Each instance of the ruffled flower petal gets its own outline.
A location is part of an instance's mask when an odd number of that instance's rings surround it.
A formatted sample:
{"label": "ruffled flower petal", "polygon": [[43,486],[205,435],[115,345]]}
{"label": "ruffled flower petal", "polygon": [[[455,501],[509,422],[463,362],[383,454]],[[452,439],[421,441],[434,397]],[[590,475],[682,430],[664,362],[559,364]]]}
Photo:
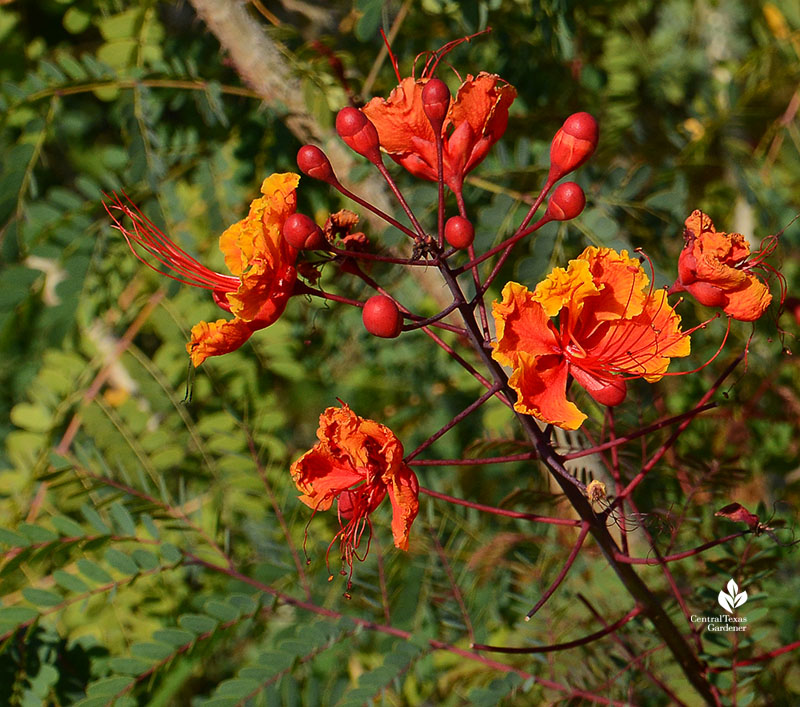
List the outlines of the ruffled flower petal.
{"label": "ruffled flower petal", "polygon": [[[492,144],[501,138],[507,127],[509,109],[517,94],[516,89],[496,75],[482,72],[476,77],[468,75],[457,91],[456,100],[452,102],[445,121],[445,130],[450,125],[458,126],[463,122],[469,123],[473,133],[479,138],[488,138]],[[477,163],[469,166],[471,170]]]}
{"label": "ruffled flower petal", "polygon": [[567,308],[571,317],[578,316],[583,307],[584,300],[597,294],[600,290],[593,280],[589,263],[584,259],[577,259],[569,262],[567,269],[561,268],[554,268],[544,281],[540,282],[535,289],[533,299],[541,305],[549,318],[558,314],[563,308]]}
{"label": "ruffled flower petal", "polygon": [[250,209],[247,217],[228,228],[220,238],[220,248],[225,258],[226,265],[235,276],[242,276],[257,259],[276,266],[289,261],[294,262],[296,254],[282,237],[282,227],[284,222],[296,209],[296,188],[299,183],[299,176],[292,173],[270,175],[263,181],[261,189],[263,196],[251,202]]}
{"label": "ruffled flower petal", "polygon": [[291,466],[291,476],[297,487],[302,493],[299,499],[313,509],[323,511],[329,509],[334,499],[343,491],[363,480],[363,476],[352,467],[338,463],[327,450],[320,449],[315,447],[308,451]]}
{"label": "ruffled flower petal", "polygon": [[743,286],[735,290],[727,292],[728,303],[723,307],[723,311],[733,318],[742,321],[755,321],[765,312],[772,300],[772,296],[766,284],[752,274],[748,273],[747,279]]}
{"label": "ruffled flower petal", "polygon": [[[467,76],[450,105],[442,127],[443,173],[445,182],[453,191],[460,191],[465,175],[479,164],[507,127],[509,106],[516,96],[516,90],[497,76],[482,72],[477,77]],[[392,158],[416,177],[434,181],[438,178],[436,136],[422,106],[422,90],[430,78],[426,77],[417,80],[407,76],[391,93],[388,99],[374,98],[361,109],[377,129],[380,145]]]}
{"label": "ruffled flower petal", "polygon": [[523,351],[536,356],[561,351],[556,336],[549,318],[541,304],[533,299],[533,294],[526,287],[514,282],[508,282],[502,292],[502,302],[493,302],[493,314],[496,326],[497,343],[494,348],[493,357],[503,365],[516,366],[519,352]]}
{"label": "ruffled flower petal", "polygon": [[419,507],[419,485],[416,475],[404,464],[390,479],[383,479],[387,484],[388,493],[392,507],[392,521],[391,525],[395,547],[407,551],[409,547],[409,534],[411,526],[418,513]]}
{"label": "ruffled flower petal", "polygon": [[250,337],[255,330],[251,324],[239,319],[227,320],[221,319],[214,322],[200,322],[191,329],[191,337],[186,347],[194,367],[200,366],[207,357],[229,353],[241,347]]}
{"label": "ruffled flower petal", "polygon": [[589,304],[595,317],[600,320],[624,318],[631,318],[641,313],[648,295],[647,291],[649,280],[638,259],[630,258],[626,250],[618,252],[610,248],[599,248],[590,246],[579,256],[579,260],[584,260],[589,263],[591,276],[594,283],[600,290],[598,296],[593,298]]}
{"label": "ruffled flower petal", "polygon": [[569,368],[567,361],[563,356],[557,354],[541,356],[533,356],[522,351],[519,355],[518,364],[509,380],[509,384],[518,394],[518,400],[513,408],[519,412],[532,415],[545,422],[567,429],[573,430],[579,428],[587,416],[578,409],[576,405],[566,398],[566,387]]}
{"label": "ruffled flower petal", "polygon": [[407,77],[391,92],[388,99],[377,97],[370,100],[362,109],[364,113],[376,127],[381,147],[391,155],[401,155],[407,152],[414,138],[431,143],[435,141],[435,134],[424,112],[422,104],[422,91],[428,79],[416,80],[412,77]]}

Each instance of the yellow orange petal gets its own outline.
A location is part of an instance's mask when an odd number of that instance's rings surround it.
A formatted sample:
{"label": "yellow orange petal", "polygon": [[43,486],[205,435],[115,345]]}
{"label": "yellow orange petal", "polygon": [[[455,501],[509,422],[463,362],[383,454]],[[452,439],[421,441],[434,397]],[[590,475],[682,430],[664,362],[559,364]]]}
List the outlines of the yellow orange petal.
{"label": "yellow orange petal", "polygon": [[599,295],[591,300],[590,306],[594,315],[598,320],[634,317],[640,313],[646,299],[649,279],[638,259],[630,258],[626,250],[618,252],[610,248],[600,248],[589,246],[577,259],[589,262],[592,279],[600,291]]}
{"label": "yellow orange petal", "polygon": [[250,324],[239,319],[227,320],[221,319],[214,322],[200,322],[191,329],[191,338],[187,346],[187,350],[195,367],[200,366],[207,357],[226,354],[239,348],[249,339],[254,330]]}
{"label": "yellow orange petal", "polygon": [[296,188],[299,182],[299,176],[292,173],[270,175],[263,181],[261,189],[263,196],[256,199],[251,203],[248,216],[227,229],[220,238],[220,248],[224,255],[226,264],[234,276],[241,276],[256,258],[274,264],[281,262],[289,257],[288,248],[282,237],[282,227],[284,222],[296,209]]}
{"label": "yellow orange petal", "polygon": [[518,394],[518,400],[514,406],[516,411],[534,416],[548,423],[570,430],[578,429],[587,416],[578,409],[576,405],[566,398],[566,386],[569,367],[567,361],[560,355],[533,356],[520,352],[517,366],[509,380],[509,384]]}
{"label": "yellow orange petal", "polygon": [[521,350],[535,356],[559,351],[558,343],[549,318],[540,304],[533,299],[533,294],[525,287],[515,282],[509,282],[504,286],[501,302],[494,302],[492,311],[496,326],[497,342],[494,347],[493,357],[503,365],[514,366]]}
{"label": "yellow orange petal", "polygon": [[546,279],[539,283],[534,291],[533,300],[540,303],[548,317],[552,317],[559,313],[563,307],[569,308],[570,317],[577,317],[580,313],[585,299],[598,293],[599,289],[593,282],[589,263],[585,260],[570,260],[567,269],[561,268],[554,268]]}
{"label": "yellow orange petal", "polygon": [[740,289],[727,292],[728,302],[723,311],[735,319],[742,321],[755,321],[762,315],[772,301],[772,297],[767,286],[753,274],[748,273],[745,285]]}

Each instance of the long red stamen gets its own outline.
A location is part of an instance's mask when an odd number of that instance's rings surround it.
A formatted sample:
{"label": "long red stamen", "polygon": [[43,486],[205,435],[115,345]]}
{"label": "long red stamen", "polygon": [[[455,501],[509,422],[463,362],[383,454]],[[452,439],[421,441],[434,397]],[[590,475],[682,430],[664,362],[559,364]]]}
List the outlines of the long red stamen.
{"label": "long red stamen", "polygon": [[396,57],[393,53],[390,44],[386,35],[383,29],[384,28],[380,28],[380,33],[383,39],[385,45],[397,78],[399,84],[403,81],[399,71],[399,67],[398,62]]}
{"label": "long red stamen", "polygon": [[422,73],[421,78],[423,78],[434,75],[439,63],[444,56],[457,46],[478,36],[491,32],[491,27],[487,28],[474,34],[450,41],[437,50],[430,53],[431,55],[428,59]]}
{"label": "long red stamen", "polygon": [[[663,374],[666,376],[688,375],[702,370],[715,360],[722,351],[726,342],[731,329],[731,317],[728,317],[726,331],[722,341],[718,349],[711,358],[697,368],[687,371],[683,371],[667,372]],[[691,329],[687,334],[695,331],[700,328],[705,328],[707,324],[717,318],[720,315],[714,315],[716,316]],[[749,348],[749,340],[745,351]]]}
{"label": "long red stamen", "polygon": [[[240,282],[238,278],[215,272],[206,267],[180,248],[167,236],[124,194],[127,204],[115,193],[106,197],[112,202],[103,204],[113,223],[113,228],[120,231],[137,259],[155,271],[188,285],[221,292],[232,292],[238,289]],[[172,272],[162,271],[140,254],[137,245]],[[120,212],[129,218],[132,224],[132,230],[122,224],[114,212]]]}

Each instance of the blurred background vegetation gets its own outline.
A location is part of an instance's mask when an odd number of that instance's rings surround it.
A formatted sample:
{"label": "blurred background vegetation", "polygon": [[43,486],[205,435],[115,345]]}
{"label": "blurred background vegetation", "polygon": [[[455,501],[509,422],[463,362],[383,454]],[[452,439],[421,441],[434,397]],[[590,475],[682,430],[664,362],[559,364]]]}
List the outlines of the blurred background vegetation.
{"label": "blurred background vegetation", "polygon": [[[588,194],[587,210],[567,226],[551,225],[519,250],[496,287],[512,277],[529,285],[591,244],[646,249],[661,286],[674,279],[684,220],[696,207],[711,215],[719,230],[743,232],[754,244],[783,228],[800,210],[800,9],[796,2],[653,0],[464,0],[253,1],[244,8],[274,54],[263,75],[287,77],[267,89],[241,80],[230,55],[187,1],[6,0],[0,4],[0,552],[0,685],[0,704],[328,704],[523,704],[580,702],[580,697],[535,685],[525,673],[614,699],[652,705],[670,702],[646,675],[652,671],[692,703],[666,650],[622,670],[659,643],[644,623],[623,628],[619,637],[564,653],[502,657],[510,673],[430,648],[429,638],[469,648],[469,641],[525,646],[572,640],[602,627],[579,597],[612,622],[631,608],[630,601],[591,543],[584,549],[565,584],[530,624],[520,622],[565,561],[576,532],[486,515],[424,497],[407,556],[392,549],[385,508],[378,511],[370,558],[356,569],[352,600],[344,599],[341,579],[328,583],[324,557],[336,521],[321,514],[307,527],[310,567],[300,551],[310,511],[297,502],[287,466],[313,443],[319,413],[339,397],[360,414],[387,423],[410,450],[473,400],[479,388],[418,331],[388,344],[367,335],[355,310],[293,298],[283,318],[236,353],[208,361],[190,382],[184,344],[193,323],[218,316],[208,294],[161,278],[133,258],[101,207],[103,192],[125,190],[163,230],[209,266],[222,269],[217,236],[243,214],[266,174],[294,169],[295,151],[310,137],[329,145],[336,110],[387,93],[397,84],[377,29],[385,26],[404,76],[419,53],[491,25],[492,32],[454,50],[447,59],[459,73],[496,72],[519,90],[506,136],[471,179],[465,193],[481,250],[511,232],[546,176],[549,140],[568,114],[587,109],[601,122],[600,149],[576,177]],[[635,495],[641,518],[661,552],[674,552],[741,529],[712,512],[733,500],[787,528],[779,538],[790,541],[800,496],[798,368],[792,356],[800,313],[793,300],[777,323],[777,308],[754,328],[736,323],[721,357],[701,373],[643,386],[617,414],[618,433],[691,407],[748,340],[749,356],[718,397],[721,406],[693,424]],[[704,634],[704,659],[719,667],[799,640],[800,608],[796,554],[765,537],[746,536],[672,568],[690,611],[713,616],[717,593],[732,575],[748,591],[750,631],[738,639]],[[546,515],[568,515],[538,467],[530,464],[420,468],[421,485],[455,496]],[[798,704],[800,667],[791,653],[751,670],[713,675],[729,704]],[[430,450],[439,459],[519,448],[513,421],[501,405],[488,404]],[[443,295],[436,281],[398,280],[399,270],[372,270],[422,313],[435,313]],[[299,207],[321,219],[347,204],[323,185],[302,180]],[[773,259],[797,294],[799,225],[788,228]],[[397,176],[418,214],[434,224],[435,187]],[[693,367],[713,356],[724,333],[723,321],[694,336]],[[663,435],[622,448],[620,463],[630,477]],[[335,612],[326,616],[301,610],[258,590],[248,579]],[[680,611],[657,567],[640,572],[680,622]],[[381,198],[374,173],[352,157],[350,180]],[[366,289],[324,270],[325,287],[363,300]],[[410,640],[365,629],[352,618],[392,625],[411,634]],[[606,478],[601,460],[589,456],[574,468],[584,477]],[[399,248],[400,236],[366,224],[371,240]],[[688,324],[703,321],[710,313],[686,301],[681,311]],[[604,435],[602,413],[588,401],[591,437]],[[582,433],[563,438],[565,447],[590,446]],[[633,549],[647,555],[647,541],[634,533]],[[241,573],[209,570],[203,560]]]}

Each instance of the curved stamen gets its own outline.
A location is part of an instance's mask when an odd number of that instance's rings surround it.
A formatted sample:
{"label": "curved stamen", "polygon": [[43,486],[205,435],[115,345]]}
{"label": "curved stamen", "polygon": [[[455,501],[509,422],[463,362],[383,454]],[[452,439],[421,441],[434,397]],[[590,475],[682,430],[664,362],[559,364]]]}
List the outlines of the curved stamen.
{"label": "curved stamen", "polygon": [[[180,248],[167,236],[123,193],[130,206],[124,203],[118,194],[114,193],[107,198],[115,200],[110,204],[104,202],[105,208],[113,222],[113,227],[122,234],[134,255],[143,263],[155,271],[182,283],[206,289],[222,292],[232,292],[237,290],[240,284],[239,278],[222,274],[209,269]],[[162,271],[141,255],[134,243],[171,271],[167,272]],[[133,231],[125,227],[116,216],[114,211],[120,212],[129,218],[133,226]]]}

